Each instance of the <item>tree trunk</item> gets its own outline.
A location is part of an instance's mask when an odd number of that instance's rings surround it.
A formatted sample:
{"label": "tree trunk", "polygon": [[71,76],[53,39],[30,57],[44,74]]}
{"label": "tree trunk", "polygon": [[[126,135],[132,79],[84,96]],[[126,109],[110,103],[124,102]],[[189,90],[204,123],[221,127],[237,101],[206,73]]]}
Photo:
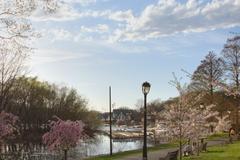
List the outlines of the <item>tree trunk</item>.
{"label": "tree trunk", "polygon": [[212,105],[213,104],[213,100],[214,94],[213,96],[214,92],[214,87],[212,83],[214,78],[213,73],[213,63],[211,58],[210,61],[210,78],[211,82],[210,87],[210,97],[211,95],[210,99],[211,97],[210,101]]}
{"label": "tree trunk", "polygon": [[240,139],[239,134],[239,106],[237,106],[236,111],[236,125],[235,129],[237,136],[238,139]]}
{"label": "tree trunk", "polygon": [[179,145],[179,152],[180,160],[182,160],[182,140],[180,140]]}
{"label": "tree trunk", "polygon": [[67,160],[67,150],[64,150],[64,160]]}
{"label": "tree trunk", "polygon": [[197,138],[197,156],[199,156],[200,148],[199,144],[199,140]]}
{"label": "tree trunk", "polygon": [[180,129],[179,142],[179,154],[180,160],[182,160],[182,128],[180,125]]}

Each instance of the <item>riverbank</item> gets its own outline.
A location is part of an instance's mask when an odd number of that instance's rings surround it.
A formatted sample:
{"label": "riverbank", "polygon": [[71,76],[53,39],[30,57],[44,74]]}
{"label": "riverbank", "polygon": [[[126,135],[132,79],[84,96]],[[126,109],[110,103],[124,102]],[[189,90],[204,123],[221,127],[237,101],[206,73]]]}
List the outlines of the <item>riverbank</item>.
{"label": "riverbank", "polygon": [[[110,157],[109,155],[105,155],[93,157],[86,158],[83,160],[114,160],[121,159],[125,157],[138,155],[141,154],[142,150],[143,149],[137,149],[139,150],[134,150],[122,152],[116,153],[114,154]],[[150,152],[159,151],[157,150],[167,149],[176,148],[177,146],[177,144],[162,144],[157,146],[151,147],[149,147],[148,150]]]}
{"label": "riverbank", "polygon": [[[127,151],[113,154],[111,157],[108,155],[104,155],[102,156],[90,157],[83,160],[112,160],[129,159],[133,159],[137,157],[141,157],[142,151],[142,149],[138,149],[138,150]],[[150,147],[148,148],[149,156],[154,157],[158,157],[165,154],[169,151],[176,149],[178,145],[173,143],[168,143],[170,144],[162,144],[152,147]],[[223,133],[220,134],[215,134],[208,137],[207,140],[209,143],[210,141],[209,146],[212,146],[220,144],[227,140],[227,134]]]}
{"label": "riverbank", "polygon": [[[112,138],[115,139],[132,139],[141,138],[143,137],[143,133],[141,132],[124,131],[116,131],[112,133]],[[109,136],[109,133],[104,133],[104,134]]]}
{"label": "riverbank", "polygon": [[[118,127],[113,129],[112,136],[113,139],[135,139],[142,138],[144,134],[142,128],[138,128],[135,126],[127,126],[129,127],[124,126],[120,126]],[[156,130],[158,129],[154,128],[149,128],[147,132],[148,137],[152,138],[153,139],[155,138]],[[107,129],[98,130],[99,133],[102,134],[109,136],[110,136],[109,130],[107,125]],[[161,131],[158,131],[158,135],[160,134],[163,137],[165,136],[162,131],[162,135],[161,132]]]}

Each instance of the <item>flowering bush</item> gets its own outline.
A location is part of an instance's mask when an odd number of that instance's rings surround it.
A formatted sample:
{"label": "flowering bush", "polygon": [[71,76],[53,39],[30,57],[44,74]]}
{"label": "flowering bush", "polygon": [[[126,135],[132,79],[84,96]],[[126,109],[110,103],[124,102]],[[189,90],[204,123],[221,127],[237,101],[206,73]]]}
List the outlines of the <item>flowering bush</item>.
{"label": "flowering bush", "polygon": [[0,114],[0,141],[2,141],[7,137],[13,134],[16,128],[16,122],[18,121],[18,117],[10,113],[9,113],[2,111]]}
{"label": "flowering bush", "polygon": [[59,118],[58,117],[56,121],[51,121],[49,125],[50,127],[50,131],[44,134],[42,138],[43,138],[43,143],[47,145],[50,151],[51,150],[63,150],[65,153],[65,159],[67,159],[67,151],[71,148],[76,146],[79,141],[79,139],[83,136],[83,132],[84,124],[83,125],[82,121],[69,121],[71,120],[64,121]]}

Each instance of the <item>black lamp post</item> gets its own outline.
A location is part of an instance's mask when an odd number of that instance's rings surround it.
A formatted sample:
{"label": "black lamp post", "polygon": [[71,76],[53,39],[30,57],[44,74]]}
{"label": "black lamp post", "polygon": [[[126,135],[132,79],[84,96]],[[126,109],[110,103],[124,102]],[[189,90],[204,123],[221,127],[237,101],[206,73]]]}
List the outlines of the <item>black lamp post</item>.
{"label": "black lamp post", "polygon": [[144,95],[144,136],[143,151],[143,160],[147,160],[147,107],[146,109],[147,101],[147,94],[149,93],[151,85],[149,84],[151,83],[145,82],[142,85],[142,91]]}

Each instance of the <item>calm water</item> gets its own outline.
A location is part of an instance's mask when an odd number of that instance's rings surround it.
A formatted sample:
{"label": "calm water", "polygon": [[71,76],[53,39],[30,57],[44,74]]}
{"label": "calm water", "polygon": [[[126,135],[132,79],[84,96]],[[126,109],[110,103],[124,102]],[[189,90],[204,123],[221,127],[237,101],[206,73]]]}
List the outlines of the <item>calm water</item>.
{"label": "calm water", "polygon": [[[110,144],[110,140],[108,136],[102,135],[97,135],[95,140],[90,140],[92,141],[85,142],[75,148],[69,156],[73,158],[71,159],[75,159],[83,157],[93,156],[100,155],[109,154],[110,147],[109,142]],[[130,139],[128,140],[113,140],[113,153],[125,151],[138,149],[142,148],[143,144],[142,140],[138,139]],[[151,142],[150,144],[149,142],[148,146],[152,146]]]}
{"label": "calm water", "polygon": [[[82,142],[75,148],[70,151],[68,155],[69,155],[69,160],[78,160],[84,157],[95,156],[100,155],[104,155],[109,154],[110,148],[110,139],[108,136],[101,134],[99,134],[93,139]],[[118,140],[114,140],[113,138],[113,153],[121,152],[125,151],[138,149],[142,148],[143,144],[143,143],[142,139],[132,139]],[[135,131],[139,129],[129,128],[125,128],[113,127],[113,130],[122,130]],[[48,152],[43,148],[40,148],[43,150],[39,150],[39,147],[35,146],[37,147],[33,147],[36,149],[36,152],[40,152],[44,153]],[[110,130],[108,129],[110,128],[105,126],[101,128],[101,130],[106,131]],[[152,146],[153,144],[149,142],[148,146]]]}
{"label": "calm water", "polygon": [[[95,139],[87,141],[88,142],[83,142],[75,148],[73,152],[69,155],[71,156],[72,154],[72,159],[75,159],[83,157],[95,156],[100,155],[104,155],[109,154],[110,150],[110,139],[108,136],[99,134],[95,138]],[[143,143],[142,139],[134,139],[118,140],[114,140],[113,138],[113,153],[121,152],[131,150],[141,149],[143,145]],[[128,128],[122,127],[112,126],[112,130],[114,131],[119,130],[133,131],[137,131],[140,129],[136,128]],[[109,126],[102,126],[101,129],[103,131],[109,131]],[[153,146],[153,143],[149,142],[148,145],[149,146]]]}
{"label": "calm water", "polygon": [[[74,149],[70,154],[70,159],[74,160],[79,158],[92,156],[103,155],[109,154],[110,150],[110,139],[109,137],[105,135],[99,134],[94,139],[83,142]],[[121,152],[130,150],[134,150],[142,148],[143,144],[143,143],[142,139],[134,139],[118,140],[114,140],[113,138],[113,153]],[[118,130],[135,131],[139,130],[140,129],[132,128],[128,128],[113,126],[112,129],[114,131]],[[109,126],[102,126],[101,129],[103,131],[109,131]],[[149,141],[148,146],[153,146],[153,143],[150,143]]]}

